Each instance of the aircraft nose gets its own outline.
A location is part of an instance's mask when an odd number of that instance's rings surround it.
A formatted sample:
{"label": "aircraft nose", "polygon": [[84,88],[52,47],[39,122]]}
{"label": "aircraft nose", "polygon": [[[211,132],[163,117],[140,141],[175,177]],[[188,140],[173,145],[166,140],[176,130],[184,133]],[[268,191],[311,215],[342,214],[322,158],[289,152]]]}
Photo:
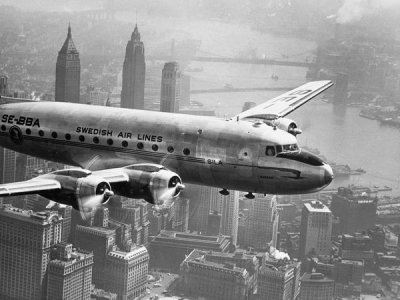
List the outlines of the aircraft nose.
{"label": "aircraft nose", "polygon": [[324,181],[325,185],[328,185],[332,182],[333,178],[334,177],[332,168],[328,164],[324,164]]}

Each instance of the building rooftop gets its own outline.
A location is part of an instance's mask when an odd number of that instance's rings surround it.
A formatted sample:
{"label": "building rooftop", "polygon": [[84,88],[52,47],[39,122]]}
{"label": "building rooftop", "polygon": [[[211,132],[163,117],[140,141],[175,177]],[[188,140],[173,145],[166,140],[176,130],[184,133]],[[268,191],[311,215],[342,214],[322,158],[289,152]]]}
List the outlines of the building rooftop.
{"label": "building rooftop", "polygon": [[205,267],[203,268],[211,267],[216,271],[220,271],[226,273],[230,273],[239,276],[246,277],[250,275],[245,268],[238,267],[234,264],[230,263],[221,263],[207,260],[207,252],[195,249],[186,257],[182,264],[187,264],[190,266]]}
{"label": "building rooftop", "polygon": [[316,200],[313,200],[309,202],[304,204],[308,211],[313,212],[331,213],[330,209],[325,205],[321,202]]}
{"label": "building rooftop", "polygon": [[130,260],[137,257],[141,256],[148,253],[146,248],[144,246],[140,246],[128,252],[123,251],[119,250],[115,250],[108,253],[108,256],[111,257],[123,260]]}
{"label": "building rooftop", "polygon": [[62,220],[62,217],[56,211],[52,211],[34,212],[31,210],[25,210],[14,207],[10,205],[2,205],[0,208],[0,215],[10,217],[16,219],[23,220],[24,222],[28,222],[34,224],[47,225],[53,222]]}
{"label": "building rooftop", "polygon": [[199,246],[220,247],[218,246],[225,243],[231,239],[227,236],[220,235],[218,236],[207,236],[195,234],[187,233],[183,233],[174,231],[162,230],[159,235],[157,235],[151,243],[152,244],[167,243],[171,245],[176,247],[184,245],[187,246]]}
{"label": "building rooftop", "polygon": [[90,227],[81,225],[77,225],[76,228],[77,231],[79,231],[94,234],[100,236],[106,236],[115,234],[115,230],[102,227],[96,227],[92,226]]}
{"label": "building rooftop", "polygon": [[333,282],[335,281],[324,276],[324,274],[320,273],[305,273],[301,278],[301,282],[313,282],[317,283],[326,282]]}

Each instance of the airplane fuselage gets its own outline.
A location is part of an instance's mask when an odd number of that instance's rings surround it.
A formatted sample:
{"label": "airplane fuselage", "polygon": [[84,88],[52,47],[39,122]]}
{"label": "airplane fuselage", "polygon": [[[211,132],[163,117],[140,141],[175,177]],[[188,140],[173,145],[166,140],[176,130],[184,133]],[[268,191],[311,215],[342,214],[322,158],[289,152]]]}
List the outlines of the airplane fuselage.
{"label": "airplane fuselage", "polygon": [[[291,134],[261,122],[239,121],[227,121],[215,118],[137,110],[66,103],[40,102],[7,104],[0,106],[0,145],[22,153],[91,170],[97,170],[119,167],[144,162],[161,164],[180,175],[183,182],[206,185],[241,191],[274,194],[291,194],[315,192],[329,184],[332,179],[332,169],[318,157],[297,148],[297,139]],[[278,154],[283,146],[292,149]],[[267,147],[274,149],[274,153],[267,154]]]}

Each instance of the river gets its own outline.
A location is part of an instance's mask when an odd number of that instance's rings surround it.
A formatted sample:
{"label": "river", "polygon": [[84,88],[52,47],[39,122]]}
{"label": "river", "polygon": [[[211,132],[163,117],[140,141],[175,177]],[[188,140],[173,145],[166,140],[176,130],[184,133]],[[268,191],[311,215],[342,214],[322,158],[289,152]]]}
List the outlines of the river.
{"label": "river", "polygon": [[[330,187],[346,186],[350,184],[371,186],[390,186],[394,191],[385,194],[395,196],[400,195],[400,129],[386,126],[381,126],[379,122],[359,117],[359,108],[347,107],[338,108],[331,104],[322,101],[320,96],[294,112],[289,117],[295,120],[303,131],[298,137],[299,145],[314,148],[318,148],[326,158],[339,164],[347,164],[354,169],[361,168],[365,170],[366,174],[347,177],[337,177]],[[203,72],[192,72],[192,89],[220,88],[229,83],[234,87],[294,87],[305,82],[305,68],[215,63],[192,63],[192,67],[203,67]],[[190,99],[200,102],[207,108],[214,109],[217,116],[221,117],[234,115],[240,112],[245,101],[252,101],[259,104],[280,94],[280,92],[258,91],[254,92],[216,93],[212,94],[194,94]],[[279,80],[271,80],[271,74],[279,75]]]}

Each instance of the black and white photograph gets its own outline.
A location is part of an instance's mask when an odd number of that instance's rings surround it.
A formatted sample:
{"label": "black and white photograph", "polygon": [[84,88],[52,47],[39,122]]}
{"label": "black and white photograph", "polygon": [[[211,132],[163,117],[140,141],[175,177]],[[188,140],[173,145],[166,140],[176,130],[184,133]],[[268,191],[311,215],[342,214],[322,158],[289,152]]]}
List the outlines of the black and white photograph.
{"label": "black and white photograph", "polygon": [[400,299],[400,0],[0,0],[0,300],[363,300]]}

